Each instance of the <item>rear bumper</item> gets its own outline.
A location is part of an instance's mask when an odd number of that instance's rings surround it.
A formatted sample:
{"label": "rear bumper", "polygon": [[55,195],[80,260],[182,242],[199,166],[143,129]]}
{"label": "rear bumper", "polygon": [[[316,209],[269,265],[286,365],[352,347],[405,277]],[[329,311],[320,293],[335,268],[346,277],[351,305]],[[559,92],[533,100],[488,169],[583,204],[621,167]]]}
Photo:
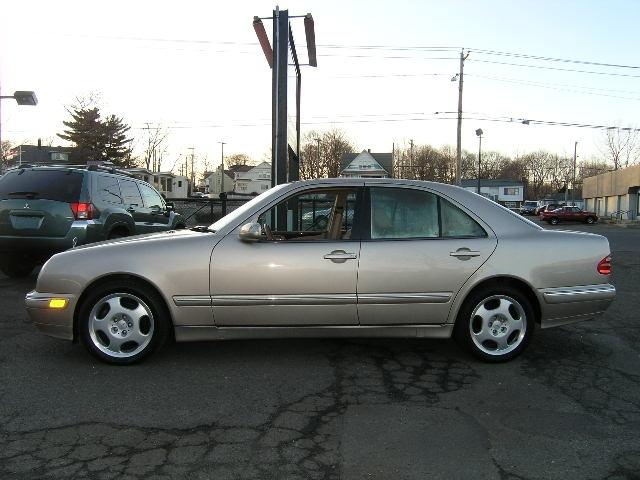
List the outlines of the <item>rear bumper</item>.
{"label": "rear bumper", "polygon": [[615,298],[616,290],[612,284],[591,285],[570,287],[549,288],[538,290],[542,298],[541,307],[541,328],[547,328],[572,323],[579,321],[591,319],[605,311]]}
{"label": "rear bumper", "polygon": [[0,253],[13,253],[17,252],[49,255],[67,250],[77,245],[81,245],[98,241],[105,239],[101,237],[102,225],[93,220],[83,221],[81,220],[73,222],[67,234],[63,237],[37,236],[12,236],[4,235],[0,236]]}
{"label": "rear bumper", "polygon": [[[69,340],[74,340],[73,325],[73,314],[77,301],[77,296],[68,294],[53,294],[47,293],[45,294],[34,291],[30,291],[25,298],[25,305],[28,313],[34,324],[41,333],[54,337]],[[53,298],[63,298],[67,300],[66,308],[61,309],[53,309],[49,308],[49,301]]]}

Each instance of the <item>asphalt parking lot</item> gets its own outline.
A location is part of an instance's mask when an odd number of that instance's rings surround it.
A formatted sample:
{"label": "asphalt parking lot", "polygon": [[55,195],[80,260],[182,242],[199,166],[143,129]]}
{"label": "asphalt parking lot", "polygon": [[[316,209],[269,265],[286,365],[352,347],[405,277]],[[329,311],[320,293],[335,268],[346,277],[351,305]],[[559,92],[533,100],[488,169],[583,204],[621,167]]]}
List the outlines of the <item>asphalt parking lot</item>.
{"label": "asphalt parking lot", "polygon": [[[67,478],[117,479],[162,478],[226,479],[230,478],[455,479],[619,479],[640,478],[640,230],[606,226],[563,225],[558,228],[594,231],[610,238],[618,298],[604,316],[594,321],[537,332],[527,352],[515,361],[499,365],[482,364],[461,351],[453,341],[419,340],[275,340],[171,345],[142,364],[131,367],[111,367],[92,359],[81,346],[38,335],[23,309],[23,296],[35,285],[35,275],[23,282],[0,278],[0,479]],[[521,252],[525,255],[541,255],[545,252]]]}

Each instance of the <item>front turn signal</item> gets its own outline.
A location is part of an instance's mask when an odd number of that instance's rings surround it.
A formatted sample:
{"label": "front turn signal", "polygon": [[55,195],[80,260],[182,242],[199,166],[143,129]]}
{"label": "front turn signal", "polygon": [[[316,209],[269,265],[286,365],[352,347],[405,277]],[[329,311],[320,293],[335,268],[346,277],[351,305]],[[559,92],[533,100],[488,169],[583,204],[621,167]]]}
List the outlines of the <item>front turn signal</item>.
{"label": "front turn signal", "polygon": [[48,304],[49,308],[54,309],[64,309],[67,305],[67,300],[63,298],[53,298],[51,299],[50,299]]}

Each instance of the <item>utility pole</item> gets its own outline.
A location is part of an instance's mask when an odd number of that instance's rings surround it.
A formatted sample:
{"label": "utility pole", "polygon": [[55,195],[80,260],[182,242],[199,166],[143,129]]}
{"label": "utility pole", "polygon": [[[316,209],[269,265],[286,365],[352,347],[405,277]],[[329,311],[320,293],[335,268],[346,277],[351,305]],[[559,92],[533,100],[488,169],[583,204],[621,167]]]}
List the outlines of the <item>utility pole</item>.
{"label": "utility pole", "polygon": [[572,205],[575,205],[575,197],[574,192],[575,190],[576,172],[577,148],[577,141],[575,141],[574,146],[573,167],[573,177],[572,184],[571,197],[571,201]]}
{"label": "utility pole", "polygon": [[456,185],[461,185],[462,156],[462,142],[461,138],[462,122],[462,110],[463,88],[464,62],[469,55],[468,51],[465,56],[464,47],[460,53],[460,64],[458,78],[459,87],[458,106],[457,136],[457,146],[456,169]]}
{"label": "utility pole", "polygon": [[221,178],[220,189],[220,193],[222,193],[225,191],[224,188],[224,174],[225,176],[224,169],[224,145],[227,143],[223,141],[219,141],[218,143],[221,144]]}
{"label": "utility pole", "polygon": [[194,152],[195,148],[193,147],[189,147],[189,150],[191,150],[191,173],[190,178],[191,188],[191,192],[193,192],[195,187],[194,182]]}
{"label": "utility pole", "polygon": [[410,142],[410,154],[409,163],[410,171],[410,175],[413,176],[413,149],[414,143],[413,139],[410,139],[409,144]]}

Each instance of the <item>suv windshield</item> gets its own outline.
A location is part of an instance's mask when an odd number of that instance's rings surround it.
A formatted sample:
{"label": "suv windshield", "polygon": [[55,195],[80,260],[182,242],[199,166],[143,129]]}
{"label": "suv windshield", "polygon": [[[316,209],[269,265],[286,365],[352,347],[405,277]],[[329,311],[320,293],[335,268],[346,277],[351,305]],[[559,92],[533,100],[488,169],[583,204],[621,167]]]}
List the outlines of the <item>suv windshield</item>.
{"label": "suv windshield", "polygon": [[78,201],[82,185],[83,177],[82,173],[69,170],[32,170],[23,169],[9,172],[0,178],[0,200],[13,199],[46,199],[69,203]]}

